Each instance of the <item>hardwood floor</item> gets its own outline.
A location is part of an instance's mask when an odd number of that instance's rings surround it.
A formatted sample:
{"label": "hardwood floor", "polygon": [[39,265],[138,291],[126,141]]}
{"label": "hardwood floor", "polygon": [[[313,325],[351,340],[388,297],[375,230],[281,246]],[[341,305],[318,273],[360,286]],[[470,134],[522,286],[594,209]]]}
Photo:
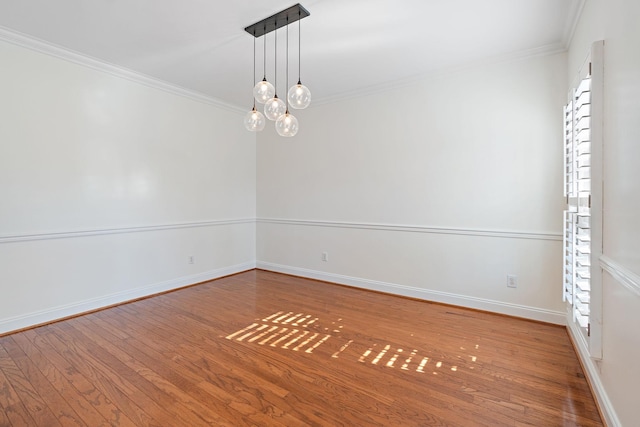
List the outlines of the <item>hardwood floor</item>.
{"label": "hardwood floor", "polygon": [[262,271],[254,270],[200,285],[18,333],[0,338],[0,426],[247,426],[428,426],[598,426],[603,425],[565,328],[513,318],[375,293]]}

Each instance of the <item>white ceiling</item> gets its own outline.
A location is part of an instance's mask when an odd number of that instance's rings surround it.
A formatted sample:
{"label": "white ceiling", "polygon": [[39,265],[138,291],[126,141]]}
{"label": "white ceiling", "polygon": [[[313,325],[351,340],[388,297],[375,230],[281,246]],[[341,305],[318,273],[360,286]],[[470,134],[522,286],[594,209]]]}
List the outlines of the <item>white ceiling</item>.
{"label": "white ceiling", "polygon": [[[584,0],[300,0],[312,15],[302,20],[302,80],[312,91],[314,102],[325,100],[414,77],[423,74],[484,60],[526,52],[560,49],[565,47]],[[243,28],[294,4],[296,0],[17,0],[1,0],[0,5],[0,26],[12,31],[192,90],[234,106],[250,109],[253,72],[253,37],[244,32]],[[290,28],[290,83],[297,81],[297,24]],[[267,36],[267,78],[273,82],[273,32]],[[285,29],[278,31],[279,61],[285,61]],[[262,44],[264,37],[257,40],[258,53],[257,78],[262,78]],[[284,81],[284,63],[279,66],[279,85]],[[282,99],[286,89],[282,87],[278,91]]]}

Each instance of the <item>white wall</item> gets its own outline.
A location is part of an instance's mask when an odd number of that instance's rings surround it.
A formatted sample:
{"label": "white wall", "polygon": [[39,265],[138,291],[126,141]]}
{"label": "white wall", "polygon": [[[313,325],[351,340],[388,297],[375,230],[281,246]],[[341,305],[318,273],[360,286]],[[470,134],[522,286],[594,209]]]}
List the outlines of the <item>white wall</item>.
{"label": "white wall", "polygon": [[[0,268],[0,333],[230,273],[255,267],[255,136],[243,130],[242,113],[163,90],[7,42],[0,42]],[[195,256],[195,264],[188,264],[188,256]]]}
{"label": "white wall", "polygon": [[601,404],[606,411],[610,425],[636,426],[640,417],[637,386],[640,381],[640,260],[640,170],[638,166],[640,158],[640,62],[640,3],[635,0],[588,0],[569,50],[569,75],[572,79],[588,52],[592,41],[604,40],[604,166],[603,256],[600,262],[605,269],[603,281],[603,357],[601,362],[592,361],[582,350],[582,356]]}
{"label": "white wall", "polygon": [[[633,425],[640,417],[635,386],[640,380],[640,226],[640,195],[639,142],[640,3],[633,0],[588,0],[567,55],[551,55],[478,66],[418,80],[411,85],[297,112],[302,130],[294,140],[282,140],[270,129],[258,136],[258,162],[256,166],[255,136],[242,130],[240,113],[184,97],[8,43],[0,44],[0,333],[253,267],[257,255],[259,267],[370,288],[562,323],[564,307],[560,301],[561,229],[561,108],[569,85],[594,40],[605,39],[605,164],[603,358],[598,364],[581,354],[610,425]],[[506,274],[518,275],[518,289],[506,289]],[[328,262],[321,261],[321,251],[329,254]],[[195,264],[186,263],[189,255],[195,256]],[[258,223],[256,227],[256,169]]]}
{"label": "white wall", "polygon": [[[429,76],[393,90],[353,98],[296,112],[302,129],[292,140],[282,139],[269,129],[258,136],[257,192],[258,196],[257,257],[259,267],[376,289],[560,323],[564,322],[564,310],[560,299],[561,251],[562,169],[561,110],[567,88],[566,56],[561,53],[474,66],[435,76]],[[506,288],[506,274],[518,275],[518,289]],[[320,261],[323,250],[329,254],[329,262]]]}

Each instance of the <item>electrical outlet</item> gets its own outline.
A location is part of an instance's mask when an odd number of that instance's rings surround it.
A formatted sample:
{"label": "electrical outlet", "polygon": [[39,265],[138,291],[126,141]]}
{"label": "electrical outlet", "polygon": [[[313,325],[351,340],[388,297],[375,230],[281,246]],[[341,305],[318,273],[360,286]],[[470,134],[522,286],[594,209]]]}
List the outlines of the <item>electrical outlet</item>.
{"label": "electrical outlet", "polygon": [[190,264],[194,264],[195,262],[195,257],[192,255],[191,254],[188,258],[188,263]]}
{"label": "electrical outlet", "polygon": [[512,288],[517,288],[517,276],[515,275],[507,275],[507,287]]}
{"label": "electrical outlet", "polygon": [[322,252],[321,257],[322,261],[326,262],[330,261],[329,260],[328,252]]}

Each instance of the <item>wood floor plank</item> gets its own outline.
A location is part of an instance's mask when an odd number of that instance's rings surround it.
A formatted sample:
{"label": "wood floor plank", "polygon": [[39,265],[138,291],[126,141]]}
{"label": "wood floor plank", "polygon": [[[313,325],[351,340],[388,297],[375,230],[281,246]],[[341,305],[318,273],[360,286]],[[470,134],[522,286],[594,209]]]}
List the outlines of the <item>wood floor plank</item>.
{"label": "wood floor plank", "polygon": [[[151,400],[145,401],[149,406],[140,406],[135,398],[140,393],[127,379],[111,369],[101,358],[97,358],[85,350],[84,346],[73,337],[67,334],[68,326],[66,321],[49,326],[50,332],[47,336],[48,342],[52,344],[74,367],[94,385],[98,391],[106,397],[107,403],[113,404],[124,417],[131,420],[136,426],[162,426],[162,422],[149,415],[147,412],[156,409],[162,413],[163,409]],[[163,417],[168,417],[171,412],[165,412]]]}
{"label": "wood floor plank", "polygon": [[59,424],[68,424],[65,414],[73,410],[86,425],[99,425],[101,420],[111,425],[353,426],[553,426],[558,425],[603,426],[597,408],[565,328],[525,320],[383,294],[258,270],[254,270],[9,336],[8,352],[0,353],[0,425],[50,425],[43,413],[34,412],[38,396]]}
{"label": "wood floor plank", "polygon": [[17,335],[4,343],[5,350],[24,374],[25,377],[41,397],[46,395],[46,402],[44,401],[59,423],[66,426],[82,426],[86,423],[81,419],[77,413],[61,395],[59,391],[45,376],[39,369],[37,365],[17,343],[21,338]]}
{"label": "wood floor plank", "polygon": [[[12,348],[12,337],[3,340],[0,349],[0,367],[18,398],[22,403],[22,405],[13,404],[14,407],[19,407],[23,405],[35,425],[61,426],[61,422],[57,418],[50,408],[47,401],[42,399],[37,389],[38,384],[31,383],[29,377],[22,371],[18,365],[20,362],[13,359],[7,350]],[[56,399],[54,395],[52,399]],[[9,410],[12,408],[10,405]]]}
{"label": "wood floor plank", "polygon": [[69,350],[66,347],[62,346],[62,354],[51,343],[55,341],[50,334],[45,332],[47,327],[23,332],[19,335],[25,335],[32,343],[46,358],[52,369],[56,369],[73,388],[69,390],[68,399],[77,401],[80,406],[84,400],[89,405],[106,420],[108,425],[114,425],[131,427],[136,425],[99,390],[91,379],[83,375],[78,365],[64,358],[62,355]]}
{"label": "wood floor plank", "polygon": [[[224,413],[230,409],[238,412],[237,417],[241,414],[255,420],[261,418],[259,412],[269,414],[270,423],[275,424],[281,418],[284,425],[298,425],[297,421],[288,416],[280,407],[283,403],[282,397],[289,393],[285,390],[274,389],[274,385],[266,381],[256,383],[256,378],[249,373],[243,373],[242,377],[244,381],[239,388],[236,380],[225,381],[226,377],[216,372],[225,371],[229,365],[218,365],[216,358],[200,350],[185,352],[181,352],[180,347],[187,341],[183,334],[179,342],[172,343],[172,338],[178,336],[179,326],[174,332],[164,333],[173,329],[177,322],[162,323],[166,320],[161,317],[149,323],[149,330],[142,334],[155,338],[149,341],[143,336],[137,337],[147,345],[147,352],[155,352],[159,353],[168,348],[177,349],[176,353],[171,352],[166,356],[177,363],[176,369],[194,381],[201,380],[199,386],[222,401],[224,406],[217,409]],[[141,316],[129,317],[125,306],[120,313],[123,319],[146,318],[154,317],[152,313]],[[216,366],[214,370],[206,369],[212,364]],[[197,328],[190,328],[192,333],[197,332]],[[197,347],[202,347],[201,342]],[[161,347],[156,343],[162,343]],[[162,329],[157,327],[163,325]],[[206,361],[203,366],[201,362]],[[264,424],[264,420],[259,424]]]}
{"label": "wood floor plank", "polygon": [[[52,386],[43,385],[39,386],[40,392],[49,395],[59,394],[61,399],[65,402],[57,402],[52,399],[52,403],[58,411],[62,408],[68,405],[68,409],[73,411],[76,415],[63,424],[89,425],[98,427],[110,425],[107,421],[87,400],[78,396],[78,390],[74,388],[72,384],[56,366],[50,359],[43,355],[39,349],[30,339],[37,335],[32,331],[26,331],[22,334],[17,334],[12,337],[15,342],[34,365],[39,369],[43,376]],[[66,418],[58,414],[59,419],[63,420]]]}
{"label": "wood floor plank", "polygon": [[[13,386],[12,381],[6,376],[3,367],[10,362],[7,360],[0,362],[0,408],[3,414],[1,426],[9,426],[13,425],[20,426],[35,425],[35,422],[19,397]],[[0,338],[0,353],[5,354],[2,343],[10,338],[7,337]]]}
{"label": "wood floor plank", "polygon": [[138,371],[139,367],[121,360],[111,353],[112,348],[103,346],[93,341],[97,336],[83,334],[78,328],[77,324],[83,320],[80,318],[72,320],[65,324],[64,330],[65,342],[74,342],[75,350],[85,359],[89,361],[102,379],[101,384],[108,386],[114,386],[124,395],[116,394],[119,408],[124,405],[125,412],[136,424],[153,425],[164,425],[163,419],[173,418],[182,425],[193,425],[204,424],[203,419],[196,416],[155,384],[149,380],[146,374],[153,374],[148,370]]}
{"label": "wood floor plank", "polygon": [[9,427],[11,424],[9,420],[9,418],[5,412],[2,408],[2,406],[0,406],[0,427]]}
{"label": "wood floor plank", "polygon": [[196,385],[170,367],[164,366],[162,358],[153,359],[145,356],[143,352],[123,341],[118,342],[109,340],[109,331],[102,328],[90,316],[76,321],[72,326],[87,337],[91,337],[96,344],[110,353],[115,358],[110,361],[111,366],[115,365],[114,360],[118,360],[129,369],[133,369],[144,381],[137,381],[136,385],[144,391],[149,398],[167,405],[173,406],[182,413],[183,420],[190,425],[195,425],[204,423],[214,425],[231,425],[208,407],[200,402],[205,401],[211,402],[213,396],[209,395],[205,396],[200,395],[201,401],[193,399],[190,393],[196,393]]}
{"label": "wood floor plank", "polygon": [[[215,369],[216,371],[223,372],[226,368],[223,366],[216,368],[215,367],[221,359],[221,357],[215,357],[216,360],[211,360],[207,361],[206,365],[206,369]],[[208,341],[208,339],[202,337],[206,337],[206,331],[202,331],[201,333],[197,331],[197,324],[193,324],[191,328],[185,328],[190,330],[199,341],[202,340]],[[228,363],[227,366],[233,366],[234,362],[235,362],[237,366],[238,359],[244,357],[244,352],[238,354],[232,354],[232,358],[225,361]],[[262,386],[263,390],[267,390],[273,387],[272,384],[270,387],[268,382],[263,382]],[[262,367],[262,368],[256,366],[255,370],[260,371],[268,371],[274,368],[272,367],[266,368]],[[284,375],[285,368],[280,368],[277,375]],[[220,349],[215,349],[216,353],[220,353],[223,358],[224,354],[228,352],[228,350],[225,352],[220,352]],[[171,329],[172,325],[168,324],[164,327],[159,329],[161,331],[167,328]],[[245,380],[250,374],[243,371],[242,376]],[[248,362],[252,360],[262,360],[259,358],[250,358],[247,360],[242,360]],[[213,346],[219,345],[212,341],[209,343]],[[162,323],[163,319],[158,319],[153,323],[157,322]],[[253,363],[247,363],[243,366],[251,366]],[[221,375],[217,375],[218,378],[225,378],[225,376]],[[171,339],[171,334],[167,335],[167,339]],[[207,356],[203,356],[202,361]],[[222,342],[223,346],[226,343]],[[197,360],[193,362],[198,363]],[[125,306],[123,309],[127,309]],[[141,317],[147,317],[146,315]],[[204,344],[200,344],[201,347]],[[244,384],[246,387],[246,382]],[[184,327],[181,329],[185,329]]]}

